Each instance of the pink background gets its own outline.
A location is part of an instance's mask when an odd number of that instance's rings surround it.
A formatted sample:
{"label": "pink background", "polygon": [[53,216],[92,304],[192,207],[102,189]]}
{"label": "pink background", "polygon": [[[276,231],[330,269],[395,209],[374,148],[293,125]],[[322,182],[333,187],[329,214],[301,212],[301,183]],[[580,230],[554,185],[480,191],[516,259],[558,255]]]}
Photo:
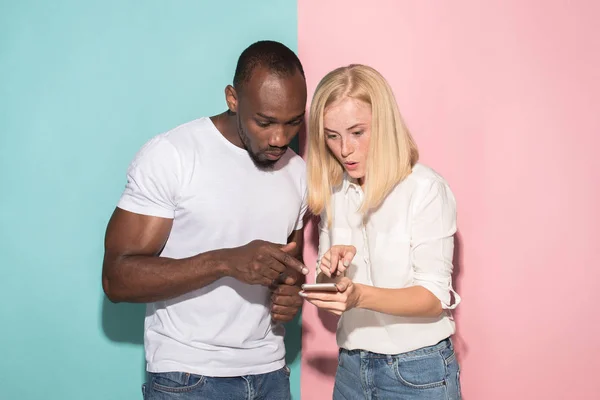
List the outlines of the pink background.
{"label": "pink background", "polygon": [[[393,87],[401,110],[421,149],[422,160],[448,179],[458,200],[459,224],[456,285],[464,301],[457,312],[458,332],[455,338],[462,367],[463,396],[468,400],[545,399],[599,399],[597,375],[600,370],[600,329],[597,305],[600,301],[600,209],[600,25],[595,21],[600,14],[600,2],[531,1],[403,1],[299,0],[299,54],[304,63],[311,93],[321,77],[332,68],[354,62],[370,64],[384,74]],[[303,315],[302,399],[330,399],[337,352],[334,337],[335,319],[322,320],[308,303]],[[304,259],[314,266],[315,249],[308,245]]]}

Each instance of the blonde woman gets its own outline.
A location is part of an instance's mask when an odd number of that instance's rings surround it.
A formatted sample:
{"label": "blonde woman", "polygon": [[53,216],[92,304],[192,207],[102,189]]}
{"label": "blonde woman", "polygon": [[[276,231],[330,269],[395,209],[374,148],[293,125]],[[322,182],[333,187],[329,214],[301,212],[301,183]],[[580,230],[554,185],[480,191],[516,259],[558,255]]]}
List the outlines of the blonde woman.
{"label": "blonde woman", "polygon": [[450,312],[461,300],[452,288],[454,234],[456,230],[456,208],[454,196],[445,180],[430,168],[418,163],[418,150],[403,122],[391,89],[385,79],[375,70],[362,64],[335,69],[326,75],[317,87],[311,106],[309,122],[308,181],[308,203],[313,213],[321,216],[317,273],[317,283],[336,282],[337,293],[306,291],[300,293],[313,305],[341,316],[337,331],[337,342],[340,350],[333,399],[460,399],[459,368],[450,337],[456,331]]}

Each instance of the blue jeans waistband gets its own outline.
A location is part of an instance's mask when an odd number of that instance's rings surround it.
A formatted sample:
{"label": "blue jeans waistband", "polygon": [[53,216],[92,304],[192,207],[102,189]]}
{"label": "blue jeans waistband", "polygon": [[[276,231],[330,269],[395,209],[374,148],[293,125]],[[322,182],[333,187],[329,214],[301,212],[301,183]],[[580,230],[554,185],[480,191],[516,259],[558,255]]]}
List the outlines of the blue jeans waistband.
{"label": "blue jeans waistband", "polygon": [[360,355],[361,358],[406,358],[429,354],[433,352],[437,352],[447,348],[453,349],[453,344],[451,338],[447,338],[434,345],[425,347],[407,352],[396,354],[381,354],[359,349],[351,350],[340,348],[340,353],[344,353],[350,355]]}

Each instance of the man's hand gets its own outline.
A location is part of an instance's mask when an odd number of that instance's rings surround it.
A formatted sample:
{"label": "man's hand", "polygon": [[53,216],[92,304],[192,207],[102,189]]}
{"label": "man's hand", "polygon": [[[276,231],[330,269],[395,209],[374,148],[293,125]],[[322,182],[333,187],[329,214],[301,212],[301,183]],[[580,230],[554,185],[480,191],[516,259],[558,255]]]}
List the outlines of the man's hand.
{"label": "man's hand", "polygon": [[303,299],[299,296],[300,287],[293,285],[281,284],[274,289],[271,298],[272,302],[271,311],[271,315],[274,322],[290,322],[298,312],[303,304]]}
{"label": "man's hand", "polygon": [[[291,242],[284,246],[266,241],[255,240],[243,246],[233,249],[227,249],[227,259],[224,272],[226,276],[230,276],[242,282],[272,287],[281,282],[293,285],[296,280],[289,272],[296,271],[301,274],[306,275],[308,271],[307,267],[288,253],[296,247],[296,242]],[[288,269],[293,270],[286,273]]]}

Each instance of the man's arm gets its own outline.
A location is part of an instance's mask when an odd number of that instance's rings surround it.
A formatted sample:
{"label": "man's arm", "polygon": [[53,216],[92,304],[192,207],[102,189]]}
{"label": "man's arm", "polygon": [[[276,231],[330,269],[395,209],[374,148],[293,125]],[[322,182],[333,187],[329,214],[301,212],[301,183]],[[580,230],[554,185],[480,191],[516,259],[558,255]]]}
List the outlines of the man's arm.
{"label": "man's arm", "polygon": [[287,254],[284,250],[293,251],[294,245],[287,245],[283,248],[278,244],[259,241],[255,241],[239,248],[214,250],[183,259],[175,259],[158,257],[168,239],[172,225],[172,219],[148,216],[133,213],[117,208],[109,221],[105,239],[105,251],[102,278],[104,291],[110,300],[116,302],[151,302],[172,298],[203,287],[224,276],[230,276],[247,283],[269,286],[273,280],[278,278],[280,273],[289,270],[303,271],[307,269],[299,261]]}
{"label": "man's arm", "polygon": [[133,213],[117,208],[114,212],[108,224],[105,240],[105,250],[102,279],[104,291],[110,300],[117,302],[121,301],[134,302],[150,302],[175,297],[211,283],[224,275],[223,263],[215,252],[204,253],[194,257],[179,260],[167,258],[158,257],[168,238],[172,225],[172,219],[149,216]]}

